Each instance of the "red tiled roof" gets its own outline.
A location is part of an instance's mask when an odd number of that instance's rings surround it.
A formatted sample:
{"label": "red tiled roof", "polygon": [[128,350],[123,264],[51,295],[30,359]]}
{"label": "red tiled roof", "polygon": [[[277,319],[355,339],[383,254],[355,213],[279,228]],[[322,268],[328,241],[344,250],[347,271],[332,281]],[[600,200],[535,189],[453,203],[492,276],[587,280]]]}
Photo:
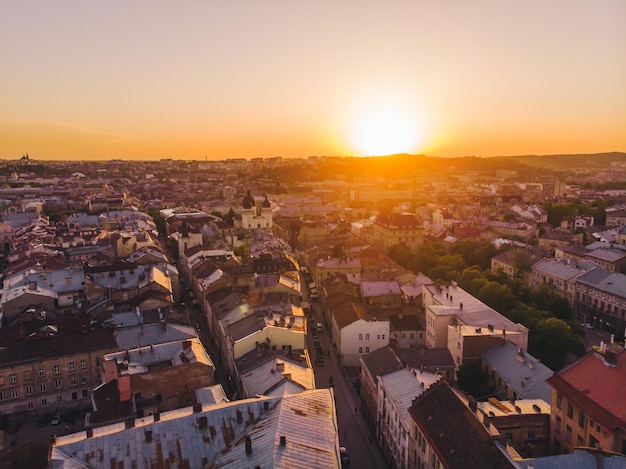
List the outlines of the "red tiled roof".
{"label": "red tiled roof", "polygon": [[603,357],[596,353],[591,353],[570,367],[548,379],[548,383],[562,394],[577,408],[609,430],[620,428],[626,430],[626,353],[622,352],[616,356],[617,366],[610,366],[606,364]]}

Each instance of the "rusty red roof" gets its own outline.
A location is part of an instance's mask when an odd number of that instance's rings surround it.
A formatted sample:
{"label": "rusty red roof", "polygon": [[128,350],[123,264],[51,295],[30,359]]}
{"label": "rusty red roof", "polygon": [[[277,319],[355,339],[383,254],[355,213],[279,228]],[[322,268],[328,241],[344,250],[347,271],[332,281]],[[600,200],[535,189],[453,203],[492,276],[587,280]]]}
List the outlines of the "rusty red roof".
{"label": "rusty red roof", "polygon": [[618,428],[626,429],[626,354],[622,351],[615,356],[615,365],[609,365],[601,354],[593,352],[587,355],[570,367],[548,379],[548,383],[567,398],[574,406],[610,430]]}

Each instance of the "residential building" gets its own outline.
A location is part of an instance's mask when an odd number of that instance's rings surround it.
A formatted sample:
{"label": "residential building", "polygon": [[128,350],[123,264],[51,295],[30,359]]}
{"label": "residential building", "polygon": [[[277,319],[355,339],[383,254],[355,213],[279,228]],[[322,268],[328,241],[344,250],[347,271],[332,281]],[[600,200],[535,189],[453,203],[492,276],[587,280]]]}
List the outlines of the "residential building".
{"label": "residential building", "polygon": [[364,356],[360,360],[361,370],[360,374],[361,390],[360,394],[361,400],[361,409],[367,423],[369,424],[371,431],[375,431],[377,425],[378,411],[378,381],[380,376],[386,373],[403,368],[404,366],[400,359],[391,347],[387,346],[372,352]]}
{"label": "residential building", "polygon": [[320,389],[279,397],[258,397],[236,401],[194,406],[128,420],[124,425],[117,424],[96,428],[90,428],[83,432],[56,437],[52,445],[50,460],[54,467],[82,467],[86,464],[145,469],[164,466],[197,468],[206,467],[250,468],[257,467],[283,467],[309,469],[315,467],[337,469],[341,467],[335,407],[332,389]]}
{"label": "residential building", "polygon": [[102,360],[103,382],[108,383],[128,375],[131,395],[133,396],[135,407],[146,414],[164,411],[195,404],[195,390],[215,384],[214,375],[215,367],[199,339],[194,339],[164,343],[125,350],[105,355]]}
{"label": "residential building", "polygon": [[5,415],[23,412],[44,413],[56,408],[80,408],[89,403],[91,389],[101,382],[101,356],[117,351],[117,347],[113,330],[103,330],[86,333],[59,334],[57,325],[45,328],[40,337],[28,339],[24,338],[10,343],[6,343],[0,357],[0,414]]}
{"label": "residential building", "polygon": [[500,221],[491,220],[484,224],[489,229],[499,236],[517,239],[528,243],[533,241],[537,238],[538,232],[538,227],[535,223],[523,222],[512,223]]}
{"label": "residential building", "polygon": [[576,317],[580,322],[589,324],[594,327],[599,327],[614,334],[616,340],[623,340],[626,326],[626,275],[615,273],[599,268],[594,268],[576,278],[576,289],[574,301],[574,312]]}
{"label": "residential building", "polygon": [[576,447],[586,446],[616,453],[626,454],[626,410],[623,404],[626,399],[626,353],[614,344],[607,344],[602,354],[592,351],[570,366],[553,375],[547,382],[552,387],[551,404],[551,450],[553,454],[574,452]]}
{"label": "residential building", "polygon": [[425,285],[423,295],[425,307],[426,331],[426,344],[428,348],[448,348],[458,368],[466,360],[478,359],[482,353],[503,341],[508,340],[514,343],[520,348],[526,350],[528,342],[528,329],[521,324],[513,322],[493,309],[489,307],[465,291],[454,282],[450,285]]}
{"label": "residential building", "polygon": [[425,347],[425,329],[417,314],[405,314],[401,313],[396,315],[389,315],[391,333],[391,337],[395,342],[396,346],[401,349],[406,348],[412,348]]}
{"label": "residential building", "polygon": [[376,424],[376,437],[385,458],[390,462],[393,467],[402,468],[408,468],[409,448],[410,416],[408,411],[413,400],[421,395],[432,385],[442,378],[436,373],[412,370],[405,368],[401,368],[378,376],[378,398]]}
{"label": "residential building", "polygon": [[390,214],[380,214],[369,228],[372,234],[374,245],[384,253],[388,253],[390,248],[396,245],[403,244],[414,250],[423,244],[424,228],[417,218],[413,214],[405,213],[399,214],[395,212]]}
{"label": "residential building", "polygon": [[495,440],[502,438],[495,427],[484,425],[478,419],[476,408],[470,409],[471,404],[449,385],[447,381],[441,380],[436,383],[413,402],[409,410],[410,416],[409,451],[408,466],[412,468],[434,469],[439,468],[511,468],[515,467],[504,447]]}
{"label": "residential building", "polygon": [[576,279],[585,272],[595,267],[595,264],[588,262],[581,262],[565,260],[542,259],[532,266],[532,275],[530,285],[535,288],[541,285],[547,285],[562,297],[568,300],[568,303],[573,307],[576,287]]}
{"label": "residential building", "polygon": [[508,400],[515,401],[519,399],[541,399],[549,404],[551,397],[550,386],[546,383],[554,372],[544,365],[537,359],[525,351],[520,349],[510,341],[505,341],[482,354],[481,360],[483,372],[488,376],[490,386],[495,388],[497,397],[501,400]]}
{"label": "residential building", "polygon": [[[541,399],[499,400],[492,396],[488,400],[476,402],[478,419],[486,424],[493,425],[506,440],[507,445],[511,445],[522,457],[529,458],[544,457],[549,454],[550,428],[550,402]],[[515,459],[516,464],[519,459]]]}

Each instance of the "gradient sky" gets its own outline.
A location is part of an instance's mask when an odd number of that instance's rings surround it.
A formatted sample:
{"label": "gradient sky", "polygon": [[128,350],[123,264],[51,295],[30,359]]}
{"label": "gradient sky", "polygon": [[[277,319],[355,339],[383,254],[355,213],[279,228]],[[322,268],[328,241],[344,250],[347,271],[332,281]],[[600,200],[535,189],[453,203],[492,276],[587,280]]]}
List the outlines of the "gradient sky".
{"label": "gradient sky", "polygon": [[240,0],[130,1],[0,0],[0,158],[14,159],[27,152],[34,159],[200,159],[368,155],[398,152],[423,153],[434,156],[481,156],[626,151],[626,0],[318,0],[314,1]]}

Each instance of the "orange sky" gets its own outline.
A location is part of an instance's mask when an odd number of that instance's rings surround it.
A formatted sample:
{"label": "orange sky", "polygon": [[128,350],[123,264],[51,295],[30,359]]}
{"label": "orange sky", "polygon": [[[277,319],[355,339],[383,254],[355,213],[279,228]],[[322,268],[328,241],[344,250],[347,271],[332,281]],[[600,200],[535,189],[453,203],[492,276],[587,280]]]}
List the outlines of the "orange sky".
{"label": "orange sky", "polygon": [[0,158],[16,158],[27,152],[34,159],[108,159],[303,157],[314,155],[368,155],[404,152],[443,156],[572,153],[626,151],[626,5],[623,0],[527,0],[520,2],[481,0],[470,2],[412,0],[335,2],[252,1],[230,2],[138,0],[134,2],[26,1],[0,3]]}

